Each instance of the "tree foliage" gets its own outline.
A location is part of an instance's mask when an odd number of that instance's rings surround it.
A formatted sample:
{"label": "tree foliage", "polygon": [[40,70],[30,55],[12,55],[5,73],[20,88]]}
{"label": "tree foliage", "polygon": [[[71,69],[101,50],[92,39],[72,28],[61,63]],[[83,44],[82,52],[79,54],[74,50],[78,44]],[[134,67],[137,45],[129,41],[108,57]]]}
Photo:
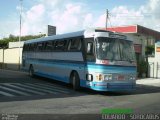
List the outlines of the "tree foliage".
{"label": "tree foliage", "polygon": [[155,50],[155,46],[153,45],[149,45],[145,47],[145,54],[148,55],[152,55],[153,54]]}
{"label": "tree foliage", "polygon": [[[15,36],[11,34],[10,34],[8,38],[6,38],[0,39],[0,48],[8,48],[8,43],[10,42],[14,42],[19,41],[19,36]],[[42,34],[38,35],[31,35],[23,36],[21,37],[21,41],[31,40],[32,39],[39,38],[45,36],[45,34]]]}

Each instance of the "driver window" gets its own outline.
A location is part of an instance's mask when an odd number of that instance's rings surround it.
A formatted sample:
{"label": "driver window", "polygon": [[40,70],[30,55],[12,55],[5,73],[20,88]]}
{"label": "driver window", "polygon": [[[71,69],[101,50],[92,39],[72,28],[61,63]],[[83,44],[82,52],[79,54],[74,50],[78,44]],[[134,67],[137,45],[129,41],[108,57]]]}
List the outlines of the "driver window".
{"label": "driver window", "polygon": [[94,43],[93,38],[87,38],[86,41],[86,60],[89,61],[95,61],[95,56],[94,53],[95,55],[94,50]]}

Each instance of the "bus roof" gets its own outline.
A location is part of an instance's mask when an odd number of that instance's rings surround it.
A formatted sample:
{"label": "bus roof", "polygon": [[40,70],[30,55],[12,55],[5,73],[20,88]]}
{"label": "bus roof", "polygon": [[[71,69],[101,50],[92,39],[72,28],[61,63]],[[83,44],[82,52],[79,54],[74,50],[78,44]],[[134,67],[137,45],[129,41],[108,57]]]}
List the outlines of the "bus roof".
{"label": "bus roof", "polygon": [[54,40],[59,39],[72,37],[83,36],[84,34],[84,30],[76,32],[62,34],[56,35],[45,37],[34,39],[30,39],[32,40],[25,41],[25,44],[29,43],[40,42]]}
{"label": "bus roof", "polygon": [[112,37],[110,36],[111,34],[113,38],[114,37],[117,37],[114,35],[118,35],[122,37],[126,37],[126,36],[119,33],[115,33],[110,31],[98,29],[89,29],[85,30],[74,32],[62,34],[56,35],[45,37],[38,38],[36,39],[32,39],[24,42],[24,44],[33,43],[37,42],[50,41],[59,39],[76,37],[81,36],[93,37],[95,35],[95,31],[96,32],[104,33],[104,32],[108,33],[108,37]]}

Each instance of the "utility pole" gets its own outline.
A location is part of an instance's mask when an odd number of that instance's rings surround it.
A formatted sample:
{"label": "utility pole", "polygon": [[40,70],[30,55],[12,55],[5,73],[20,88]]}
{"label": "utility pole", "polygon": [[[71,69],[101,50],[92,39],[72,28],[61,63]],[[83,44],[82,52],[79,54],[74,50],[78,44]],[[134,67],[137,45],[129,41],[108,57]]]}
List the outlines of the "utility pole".
{"label": "utility pole", "polygon": [[107,31],[107,29],[108,25],[107,27],[108,22],[109,14],[108,8],[106,11],[106,27],[105,25]]}
{"label": "utility pole", "polygon": [[20,48],[21,36],[21,23],[22,19],[21,21],[22,17],[22,0],[20,0],[20,24],[19,29],[20,27],[19,36],[19,71],[20,69],[20,64],[21,62],[20,63],[21,59]]}
{"label": "utility pole", "polygon": [[22,0],[20,0],[20,24],[19,29],[20,27],[19,31],[20,29],[19,34],[19,46],[20,48],[21,35],[21,23],[22,19],[21,21],[22,17]]}

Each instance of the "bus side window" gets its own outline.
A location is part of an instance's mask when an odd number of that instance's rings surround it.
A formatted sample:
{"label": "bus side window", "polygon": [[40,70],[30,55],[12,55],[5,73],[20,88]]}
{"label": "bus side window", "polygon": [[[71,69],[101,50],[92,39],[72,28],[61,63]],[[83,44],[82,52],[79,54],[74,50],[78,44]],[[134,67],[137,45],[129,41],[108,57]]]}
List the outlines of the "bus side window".
{"label": "bus side window", "polygon": [[54,46],[53,45],[53,41],[49,41],[44,43],[44,49],[43,47],[44,51],[52,51]]}
{"label": "bus side window", "polygon": [[35,42],[33,45],[33,51],[36,51],[38,46],[37,42],[36,44]]}
{"label": "bus side window", "polygon": [[58,51],[64,51],[66,47],[67,43],[67,41],[65,40],[61,40],[63,41],[56,41],[55,46],[55,50]]}
{"label": "bus side window", "polygon": [[28,51],[30,51],[31,44],[28,44]]}
{"label": "bus side window", "polygon": [[23,52],[27,51],[27,44],[24,44],[23,48]]}
{"label": "bus side window", "polygon": [[33,45],[31,44],[30,43],[29,51],[32,51],[33,49]]}
{"label": "bus side window", "polygon": [[45,42],[42,42],[42,47],[41,51],[44,52],[45,50]]}
{"label": "bus side window", "polygon": [[69,40],[68,41],[67,51],[70,51],[71,43],[71,39]]}
{"label": "bus side window", "polygon": [[81,44],[81,39],[79,38],[74,38],[76,39],[71,39],[68,47],[68,50],[73,51],[80,51],[81,50],[82,42]]}
{"label": "bus side window", "polygon": [[47,48],[47,46],[48,42],[44,42],[43,52],[44,51],[48,51]]}
{"label": "bus side window", "polygon": [[24,43],[23,52],[27,51],[27,45],[25,44]]}
{"label": "bus side window", "polygon": [[42,43],[38,43],[37,48],[38,53],[39,52],[42,51],[43,44]]}
{"label": "bus side window", "polygon": [[63,40],[65,41],[64,50],[64,51],[68,51],[69,43],[70,43],[69,40],[65,39],[67,40]]}
{"label": "bus side window", "polygon": [[24,51],[29,51],[29,44],[26,44],[26,50]]}

